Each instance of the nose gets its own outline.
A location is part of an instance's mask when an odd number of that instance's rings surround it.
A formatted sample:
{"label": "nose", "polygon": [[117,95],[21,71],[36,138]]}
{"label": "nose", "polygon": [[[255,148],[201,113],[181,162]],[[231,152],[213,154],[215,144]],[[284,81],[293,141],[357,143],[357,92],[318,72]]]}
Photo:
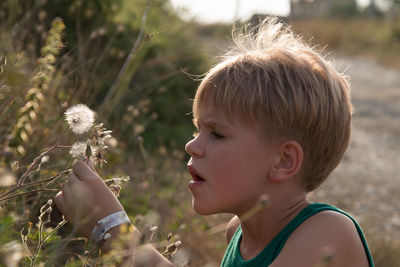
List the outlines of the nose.
{"label": "nose", "polygon": [[195,157],[200,157],[204,156],[205,149],[204,148],[201,144],[200,139],[199,140],[200,135],[198,135],[198,136],[189,141],[185,146],[185,150],[190,156]]}

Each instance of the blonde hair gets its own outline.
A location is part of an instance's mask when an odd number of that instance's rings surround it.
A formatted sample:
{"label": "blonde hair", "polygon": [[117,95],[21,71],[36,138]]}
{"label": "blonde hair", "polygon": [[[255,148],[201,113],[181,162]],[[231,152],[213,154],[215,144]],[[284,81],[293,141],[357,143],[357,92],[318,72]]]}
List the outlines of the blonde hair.
{"label": "blonde hair", "polygon": [[321,184],[339,163],[349,143],[351,128],[352,105],[350,100],[349,85],[344,75],[337,72],[330,62],[325,59],[322,55],[306,44],[289,29],[275,18],[270,18],[265,20],[257,27],[251,29],[247,28],[238,34],[233,33],[233,37],[236,47],[224,55],[221,62],[209,70],[197,90],[193,105],[193,111],[194,121],[198,116],[202,105],[211,104],[219,108],[231,119],[240,116],[242,122],[254,122],[260,125],[266,138],[278,140],[292,139],[296,141],[303,147],[304,159],[301,171],[301,182],[306,192],[313,190]]}

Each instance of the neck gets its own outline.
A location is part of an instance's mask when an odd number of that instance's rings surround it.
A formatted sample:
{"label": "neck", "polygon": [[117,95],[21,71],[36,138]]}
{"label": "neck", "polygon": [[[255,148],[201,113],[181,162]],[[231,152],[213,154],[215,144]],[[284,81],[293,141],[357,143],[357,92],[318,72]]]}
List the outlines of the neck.
{"label": "neck", "polygon": [[244,221],[241,221],[242,233],[242,240],[240,245],[240,249],[242,256],[245,260],[253,258],[266,247],[279,232],[292,220],[298,215],[300,211],[306,207],[309,203],[306,198],[306,193],[302,194],[294,194],[290,197],[285,196],[285,198],[279,196],[275,197],[271,196],[267,206],[250,218]]}

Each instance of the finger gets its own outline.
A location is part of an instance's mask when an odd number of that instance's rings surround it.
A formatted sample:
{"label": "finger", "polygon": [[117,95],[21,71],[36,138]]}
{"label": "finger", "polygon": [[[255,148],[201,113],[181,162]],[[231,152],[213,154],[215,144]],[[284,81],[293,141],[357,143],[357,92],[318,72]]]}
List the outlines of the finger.
{"label": "finger", "polygon": [[91,170],[90,166],[83,161],[81,160],[75,160],[72,166],[72,169],[74,173],[78,178],[79,179],[83,181],[83,180],[99,178],[98,174],[92,169]]}
{"label": "finger", "polygon": [[63,193],[61,191],[57,193],[54,199],[54,201],[57,207],[69,222],[71,219],[71,214],[72,214],[67,205],[65,201]]}
{"label": "finger", "polygon": [[67,181],[67,182],[64,183],[61,188],[62,192],[61,190],[63,197],[63,199],[68,206],[69,200],[73,198],[72,192],[70,186],[72,183]]}
{"label": "finger", "polygon": [[75,183],[80,181],[78,177],[72,172],[68,174],[68,179],[66,180],[70,183]]}
{"label": "finger", "polygon": [[88,163],[90,164],[88,164],[91,169],[96,173],[97,173],[94,166],[93,161],[91,156]]}

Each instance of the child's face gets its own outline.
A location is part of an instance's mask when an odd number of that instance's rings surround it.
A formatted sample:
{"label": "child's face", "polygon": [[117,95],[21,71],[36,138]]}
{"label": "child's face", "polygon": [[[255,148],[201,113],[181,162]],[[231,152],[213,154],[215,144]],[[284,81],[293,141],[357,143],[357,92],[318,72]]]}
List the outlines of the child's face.
{"label": "child's face", "polygon": [[189,188],[193,196],[193,207],[199,214],[232,213],[240,215],[247,211],[255,205],[260,195],[268,191],[268,173],[277,155],[276,146],[267,144],[262,138],[258,126],[248,127],[238,121],[230,122],[223,112],[210,106],[205,106],[201,109],[196,125],[199,131],[196,137],[187,143],[185,149],[192,156],[187,166],[193,178],[189,183]]}

